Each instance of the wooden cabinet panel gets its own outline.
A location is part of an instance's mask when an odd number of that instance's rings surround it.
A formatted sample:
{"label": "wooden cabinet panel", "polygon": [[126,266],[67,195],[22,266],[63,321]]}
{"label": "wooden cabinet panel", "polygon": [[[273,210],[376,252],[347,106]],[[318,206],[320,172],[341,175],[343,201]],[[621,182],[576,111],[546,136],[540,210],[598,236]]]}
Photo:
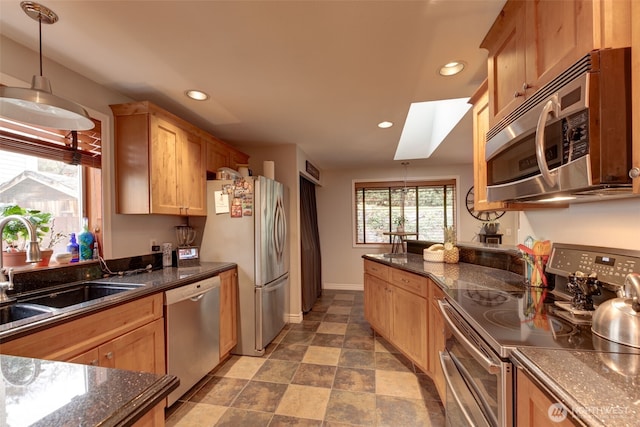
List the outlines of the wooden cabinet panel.
{"label": "wooden cabinet panel", "polygon": [[163,317],[163,294],[156,294],[109,309],[58,325],[49,328],[35,333],[2,343],[2,353],[12,355],[62,361],[67,361],[80,356],[84,353],[124,334]]}
{"label": "wooden cabinet panel", "polygon": [[186,138],[181,155],[179,165],[180,170],[182,170],[181,184],[183,207],[182,214],[193,216],[206,216],[207,211],[206,192],[206,142],[199,136],[192,133],[187,133]]}
{"label": "wooden cabinet panel", "polygon": [[392,343],[396,346],[416,364],[421,369],[425,372],[428,372],[428,355],[427,351],[428,341],[428,303],[426,299],[400,288],[396,288],[391,292],[392,296],[390,303],[393,310],[391,320],[391,331],[390,336]]}
{"label": "wooden cabinet panel", "polygon": [[411,273],[402,270],[391,268],[391,278],[390,282],[398,287],[424,298],[428,298],[428,280],[426,277]]}
{"label": "wooden cabinet panel", "polygon": [[390,318],[391,302],[388,288],[386,282],[375,276],[369,274],[365,274],[364,281],[365,317],[373,328],[384,337],[389,339],[390,335]]}
{"label": "wooden cabinet panel", "polygon": [[238,307],[238,297],[237,268],[220,273],[221,282],[220,293],[220,359],[222,360],[237,345]]}
{"label": "wooden cabinet panel", "polygon": [[372,261],[368,260],[364,260],[364,269],[365,273],[375,276],[385,281],[389,281],[390,273],[391,268],[385,265]]}
{"label": "wooden cabinet panel", "polygon": [[554,426],[567,427],[577,425],[572,422],[570,418],[566,418],[563,420],[551,420],[549,417],[549,409],[551,405],[558,402],[551,399],[533,382],[518,368],[517,373],[516,414],[517,426],[522,427]]}
{"label": "wooden cabinet panel", "polygon": [[178,161],[184,137],[184,131],[160,117],[152,114],[150,118],[151,122],[150,158],[151,166],[150,172],[151,182],[150,190],[151,196],[151,205],[148,213],[167,214],[173,214],[180,213],[181,202],[179,168]]}
{"label": "wooden cabinet panel", "polygon": [[434,283],[430,281],[429,291],[430,289],[429,303],[430,301],[429,314],[429,370],[437,390],[442,401],[445,401],[446,383],[440,362],[439,353],[445,349],[445,327],[444,320],[438,306],[438,300],[444,299],[444,294],[440,288]]}
{"label": "wooden cabinet panel", "polygon": [[226,167],[230,167],[231,163],[230,156],[230,152],[225,146],[215,139],[211,137],[211,139],[207,141],[207,159],[206,170],[210,172],[216,172],[219,168]]}

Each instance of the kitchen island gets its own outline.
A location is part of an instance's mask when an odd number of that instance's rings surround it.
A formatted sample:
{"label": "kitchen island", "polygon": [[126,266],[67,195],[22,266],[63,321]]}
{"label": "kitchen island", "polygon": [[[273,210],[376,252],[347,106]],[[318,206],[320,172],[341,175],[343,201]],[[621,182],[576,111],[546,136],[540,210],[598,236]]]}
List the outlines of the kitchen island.
{"label": "kitchen island", "polygon": [[[558,333],[558,337],[536,330],[537,327],[552,327],[546,320],[544,325],[537,323],[544,316],[536,316],[531,323],[526,323],[526,302],[531,300],[530,291],[524,289],[522,276],[508,271],[467,263],[451,264],[426,262],[419,254],[385,254],[365,255],[365,297],[366,301],[367,285],[367,262],[373,262],[428,278],[443,294],[459,310],[464,310],[464,301],[474,299],[483,309],[485,316],[500,312],[493,309],[499,302],[484,300],[497,294],[486,290],[496,290],[523,296],[518,299],[522,312],[513,314],[523,316],[522,333],[535,339],[530,344],[520,346],[514,345],[506,355],[518,369],[518,380],[524,372],[546,399],[544,405],[536,408],[541,423],[552,424],[547,412],[553,404],[564,405],[566,418],[564,422],[590,426],[631,426],[638,425],[640,395],[635,384],[640,380],[640,370],[636,369],[640,361],[640,354],[620,354],[608,350],[607,342],[599,343],[599,338],[591,335],[588,326],[575,327],[572,334]],[[521,423],[519,417],[531,408],[515,403],[519,412],[518,419],[514,418],[514,425],[537,425]],[[432,375],[437,384],[437,371],[433,370]],[[484,340],[491,340],[496,338],[483,335]],[[588,338],[588,342],[571,342]],[[437,342],[434,337],[430,337],[430,342]],[[431,334],[435,329],[428,329]]]}

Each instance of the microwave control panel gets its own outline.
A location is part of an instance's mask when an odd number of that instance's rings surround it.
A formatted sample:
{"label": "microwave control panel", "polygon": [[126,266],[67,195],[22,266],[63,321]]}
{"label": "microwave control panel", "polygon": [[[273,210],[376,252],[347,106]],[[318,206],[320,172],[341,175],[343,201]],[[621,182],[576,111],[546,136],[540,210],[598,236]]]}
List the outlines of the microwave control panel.
{"label": "microwave control panel", "polygon": [[562,122],[563,144],[563,157],[562,164],[566,164],[574,160],[589,154],[589,111],[586,109],[565,118]]}
{"label": "microwave control panel", "polygon": [[640,251],[636,251],[573,245],[555,244],[547,266],[547,271],[566,277],[579,271],[587,275],[595,273],[599,281],[622,287],[627,275],[631,273],[640,273]]}

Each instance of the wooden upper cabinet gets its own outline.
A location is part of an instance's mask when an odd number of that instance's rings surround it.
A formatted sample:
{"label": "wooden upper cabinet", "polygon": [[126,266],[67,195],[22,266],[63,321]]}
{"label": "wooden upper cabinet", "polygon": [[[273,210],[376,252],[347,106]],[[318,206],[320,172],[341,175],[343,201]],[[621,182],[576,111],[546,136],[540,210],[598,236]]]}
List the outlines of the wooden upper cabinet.
{"label": "wooden upper cabinet", "polygon": [[493,126],[544,85],[593,49],[630,46],[631,40],[631,21],[630,16],[631,0],[508,0],[481,44],[488,52],[489,125]]}
{"label": "wooden upper cabinet", "polygon": [[181,119],[149,102],[145,101],[111,106],[115,119],[115,144],[116,212],[123,214],[162,214],[190,216],[206,216],[206,191],[207,141],[204,132]]}
{"label": "wooden upper cabinet", "polygon": [[214,137],[209,137],[207,140],[206,163],[206,170],[209,172],[216,172],[219,168],[226,167],[237,169],[239,165],[247,165],[250,157],[246,154],[239,151]]}

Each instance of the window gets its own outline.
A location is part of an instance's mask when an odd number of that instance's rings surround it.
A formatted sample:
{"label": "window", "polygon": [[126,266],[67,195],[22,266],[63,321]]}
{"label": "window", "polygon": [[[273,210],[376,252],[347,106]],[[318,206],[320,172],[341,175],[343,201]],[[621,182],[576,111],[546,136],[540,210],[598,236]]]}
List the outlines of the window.
{"label": "window", "polygon": [[[16,204],[23,208],[38,210],[52,214],[53,234],[47,234],[42,238],[41,248],[50,247],[51,239],[57,232],[67,236],[71,233],[81,231],[83,217],[89,217],[91,230],[98,226],[101,216],[101,132],[100,123],[96,121],[96,129],[75,133],[35,127],[0,118],[0,208]],[[64,252],[69,239],[65,237],[56,241],[51,247],[55,253]]]}
{"label": "window", "polygon": [[401,181],[387,182],[358,182],[354,183],[355,197],[355,210],[356,244],[370,244],[391,243],[391,236],[382,233],[395,231],[400,223],[399,219],[404,218],[403,229],[407,232],[416,232],[418,240],[437,241],[444,242],[444,228],[455,224],[455,180],[440,180],[436,181],[414,181],[405,183]]}

